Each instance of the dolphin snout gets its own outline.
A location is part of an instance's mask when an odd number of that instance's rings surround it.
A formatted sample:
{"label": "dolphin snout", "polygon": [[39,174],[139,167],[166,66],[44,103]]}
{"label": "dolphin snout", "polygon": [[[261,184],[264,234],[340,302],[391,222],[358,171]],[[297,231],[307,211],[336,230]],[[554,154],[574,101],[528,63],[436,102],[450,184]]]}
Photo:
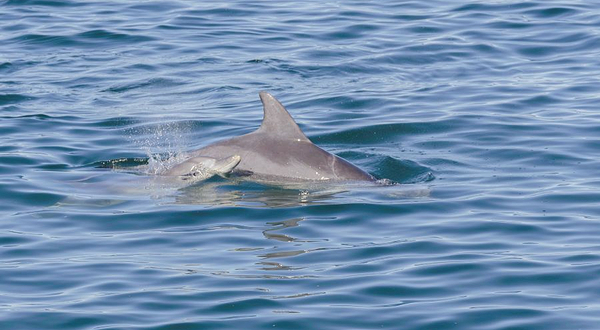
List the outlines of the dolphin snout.
{"label": "dolphin snout", "polygon": [[219,173],[225,174],[229,173],[239,164],[241,160],[241,156],[237,155],[234,155],[229,157],[223,158],[217,160],[214,166],[215,171]]}

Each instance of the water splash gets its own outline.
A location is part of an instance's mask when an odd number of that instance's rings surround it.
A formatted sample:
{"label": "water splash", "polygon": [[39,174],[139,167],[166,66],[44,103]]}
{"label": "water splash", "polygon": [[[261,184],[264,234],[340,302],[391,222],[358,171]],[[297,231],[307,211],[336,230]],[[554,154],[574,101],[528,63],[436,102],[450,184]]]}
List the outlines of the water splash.
{"label": "water splash", "polygon": [[129,135],[129,139],[133,141],[148,157],[146,164],[137,168],[141,173],[151,175],[160,175],[176,164],[181,162],[189,157],[186,151],[190,143],[189,137],[191,130],[191,126],[189,122],[183,121],[176,121],[174,122],[161,122],[142,125],[132,128]]}

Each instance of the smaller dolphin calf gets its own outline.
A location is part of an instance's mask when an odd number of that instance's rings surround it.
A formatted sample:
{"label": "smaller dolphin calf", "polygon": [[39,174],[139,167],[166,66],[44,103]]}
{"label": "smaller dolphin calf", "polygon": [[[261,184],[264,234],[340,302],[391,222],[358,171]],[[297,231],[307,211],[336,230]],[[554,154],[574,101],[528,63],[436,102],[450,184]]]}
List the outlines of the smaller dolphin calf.
{"label": "smaller dolphin calf", "polygon": [[183,162],[174,166],[164,173],[163,175],[170,176],[175,176],[182,180],[194,182],[197,181],[205,180],[215,175],[219,175],[222,176],[228,174],[240,163],[241,157],[238,155],[231,155],[233,156],[216,159],[218,158],[199,156],[190,158]]}

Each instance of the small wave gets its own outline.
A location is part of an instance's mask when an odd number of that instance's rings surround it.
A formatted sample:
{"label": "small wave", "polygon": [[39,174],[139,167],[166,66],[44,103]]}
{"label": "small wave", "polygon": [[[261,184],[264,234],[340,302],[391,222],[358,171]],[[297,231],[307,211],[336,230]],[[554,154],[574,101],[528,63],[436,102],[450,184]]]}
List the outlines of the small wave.
{"label": "small wave", "polygon": [[59,7],[71,7],[82,6],[86,5],[85,2],[76,2],[65,0],[58,1],[46,0],[7,0],[5,5],[16,6],[36,6]]}
{"label": "small wave", "polygon": [[112,47],[122,46],[124,44],[135,44],[154,40],[154,38],[147,36],[112,32],[105,30],[93,30],[70,35],[61,35],[43,34],[31,33],[18,36],[10,40],[17,43],[46,46],[51,47],[64,47],[85,48],[101,46]]}
{"label": "small wave", "polygon": [[25,44],[29,44],[50,46],[61,47],[70,46],[74,46],[78,44],[74,38],[70,36],[51,35],[41,34],[25,34],[12,39],[12,41],[19,42]]}
{"label": "small wave", "polygon": [[397,141],[399,137],[405,135],[428,134],[441,133],[450,131],[457,127],[457,123],[458,119],[447,119],[434,122],[396,123],[371,125],[369,126],[363,125],[362,127],[346,129],[342,131],[324,134],[315,137],[310,139],[317,144],[339,143],[342,141],[346,144],[379,144],[384,142]]}
{"label": "small wave", "polygon": [[391,184],[395,183],[406,184],[420,183],[432,181],[435,177],[431,169],[409,160],[399,160],[388,155],[374,154],[358,152],[341,152],[338,155],[351,161],[368,170],[371,174],[380,179],[379,182],[383,184]]}
{"label": "small wave", "polygon": [[534,17],[543,19],[550,18],[563,17],[577,14],[579,12],[577,9],[566,7],[553,7],[549,8],[537,9],[526,11],[525,10],[525,14],[530,15]]}
{"label": "small wave", "polygon": [[7,105],[29,101],[37,99],[36,98],[36,97],[20,94],[0,94],[0,106]]}
{"label": "small wave", "polygon": [[154,40],[154,38],[146,36],[128,34],[122,33],[118,33],[100,29],[98,30],[92,30],[81,33],[76,35],[81,40],[104,40],[112,42],[120,42],[135,43]]}
{"label": "small wave", "polygon": [[146,80],[114,86],[104,90],[105,92],[118,93],[123,93],[134,90],[146,88],[162,88],[178,86],[183,84],[182,82],[171,79],[161,78],[151,78],[153,79]]}

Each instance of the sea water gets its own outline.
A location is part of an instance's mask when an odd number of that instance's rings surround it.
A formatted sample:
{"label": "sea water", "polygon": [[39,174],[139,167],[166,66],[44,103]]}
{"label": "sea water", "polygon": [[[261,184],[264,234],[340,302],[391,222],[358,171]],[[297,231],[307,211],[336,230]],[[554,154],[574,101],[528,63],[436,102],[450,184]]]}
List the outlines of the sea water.
{"label": "sea water", "polygon": [[[0,0],[0,329],[458,329],[600,329],[600,4],[596,1],[114,1]],[[210,143],[251,132],[259,126],[263,115],[258,93],[264,89],[280,99],[312,142],[375,175],[398,184],[323,188],[279,187],[214,177],[200,184],[174,187],[155,180],[162,168],[181,155]]]}

